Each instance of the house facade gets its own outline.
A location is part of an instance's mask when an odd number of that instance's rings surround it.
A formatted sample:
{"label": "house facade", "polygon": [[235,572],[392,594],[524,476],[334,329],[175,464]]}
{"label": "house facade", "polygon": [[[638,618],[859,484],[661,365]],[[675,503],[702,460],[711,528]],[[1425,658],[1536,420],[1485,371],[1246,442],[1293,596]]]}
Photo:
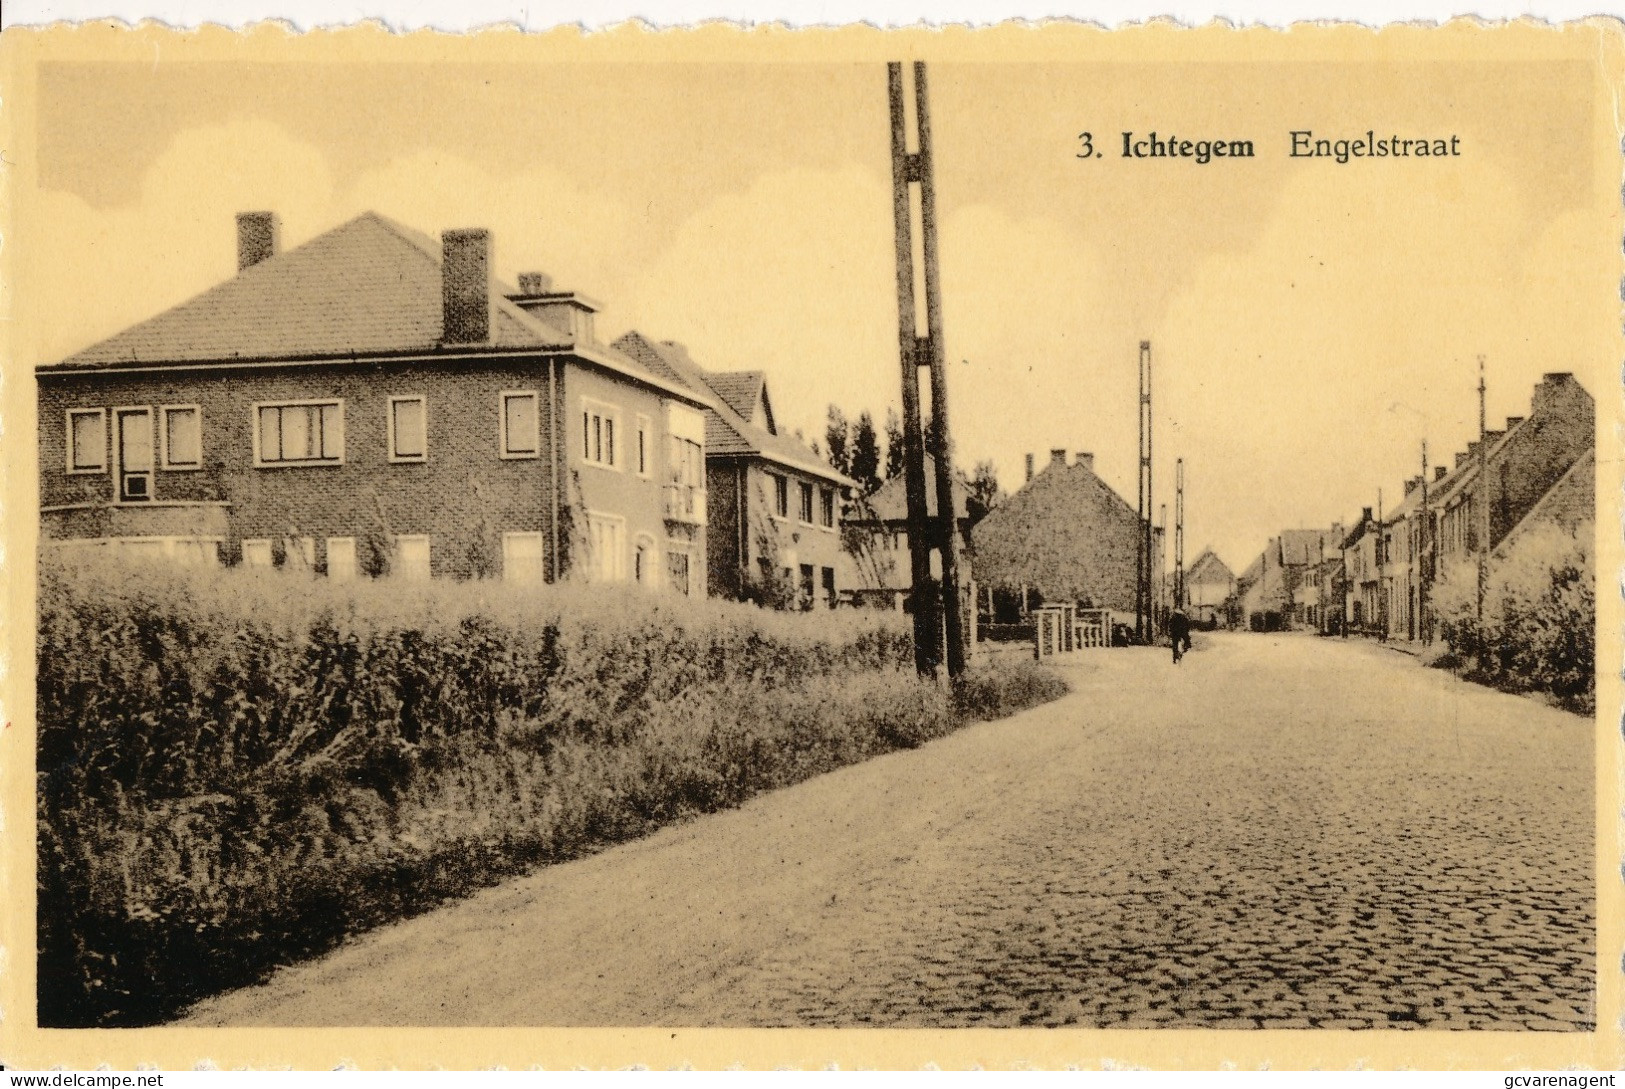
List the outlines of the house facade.
{"label": "house facade", "polygon": [[1307,627],[1319,628],[1328,603],[1322,597],[1319,570],[1329,556],[1337,556],[1346,533],[1340,524],[1326,529],[1291,529],[1270,540],[1261,554],[1248,569],[1239,586],[1240,623],[1252,631],[1292,630]]}
{"label": "house facade", "polygon": [[760,600],[802,608],[835,607],[847,585],[843,564],[841,512],[846,492],[856,486],[795,436],[779,433],[764,375],[759,372],[711,372],[698,365],[680,343],[654,340],[634,330],[615,341],[616,349],[652,371],[708,395],[711,402],[705,414],[705,473],[709,505],[707,556],[711,593],[724,597]]}
{"label": "house facade", "polygon": [[[971,533],[978,582],[995,590],[1025,599],[1033,591],[1048,603],[1074,602],[1112,610],[1115,620],[1132,619],[1136,608],[1137,559],[1142,525],[1137,511],[1095,474],[1092,454],[1080,453],[1069,465],[1065,449],[1051,450],[1050,462],[976,524]],[[1163,571],[1162,534],[1153,532],[1152,572]]]}
{"label": "house facade", "polygon": [[337,580],[384,573],[405,578],[499,576],[518,581],[553,581],[570,576],[699,594],[705,592],[704,414],[712,400],[595,341],[592,302],[528,273],[514,289],[491,277],[491,236],[484,230],[447,231],[438,242],[370,212],[284,253],[273,214],[251,212],[238,218],[238,273],[217,288],[38,371],[42,547],[109,547],[196,562],[305,569]]}
{"label": "house facade", "polygon": [[1191,619],[1205,626],[1213,626],[1223,621],[1225,605],[1235,591],[1237,578],[1211,548],[1207,548],[1198,556],[1185,573],[1184,584],[1186,603]]}
{"label": "house facade", "polygon": [[[847,514],[844,563],[848,571],[854,599],[869,606],[904,610],[913,588],[905,477],[900,473],[885,481],[873,495],[853,502]],[[968,584],[974,580],[974,556],[971,550],[974,504],[969,484],[957,469],[949,475],[960,554],[959,573]],[[927,519],[938,518],[935,459],[926,453],[924,463]],[[940,556],[932,551],[932,576],[940,579]]]}

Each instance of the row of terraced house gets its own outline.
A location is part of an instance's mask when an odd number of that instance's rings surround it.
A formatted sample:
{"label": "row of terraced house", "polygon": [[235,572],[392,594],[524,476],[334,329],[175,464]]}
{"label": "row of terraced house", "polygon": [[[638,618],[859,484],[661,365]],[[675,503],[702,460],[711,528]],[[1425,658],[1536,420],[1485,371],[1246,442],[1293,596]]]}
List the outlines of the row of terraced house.
{"label": "row of terraced house", "polygon": [[1454,459],[1404,481],[1391,507],[1364,508],[1350,526],[1286,530],[1272,540],[1239,578],[1227,609],[1231,625],[1257,631],[1300,629],[1371,635],[1386,639],[1430,640],[1436,632],[1430,592],[1444,573],[1460,564],[1500,564],[1522,536],[1539,526],[1557,526],[1571,533],[1587,533],[1594,517],[1596,457],[1594,400],[1571,373],[1547,373],[1533,391],[1529,415],[1512,418],[1454,454]]}
{"label": "row of terraced house", "polygon": [[273,213],[237,216],[237,274],[202,294],[56,363],[37,367],[42,548],[115,550],[191,563],[293,568],[336,580],[366,577],[494,577],[523,582],[581,578],[678,594],[746,596],[775,584],[805,608],[838,600],[841,503],[852,484],[797,438],[780,433],[762,373],[705,371],[680,345],[632,332],[606,345],[595,333],[596,302],[530,272],[510,286],[492,275],[492,236],[484,229],[446,231],[438,241],[370,212],[284,253]]}

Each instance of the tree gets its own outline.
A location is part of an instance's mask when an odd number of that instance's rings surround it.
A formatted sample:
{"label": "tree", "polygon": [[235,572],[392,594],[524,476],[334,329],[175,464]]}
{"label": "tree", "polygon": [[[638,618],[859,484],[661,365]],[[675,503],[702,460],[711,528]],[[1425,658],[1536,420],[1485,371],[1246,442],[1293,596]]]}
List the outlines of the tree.
{"label": "tree", "polygon": [[888,408],[885,427],[887,443],[885,461],[885,479],[891,479],[901,475],[903,471],[903,449],[904,445],[902,425],[896,410]]}
{"label": "tree", "polygon": [[839,407],[833,404],[829,404],[825,435],[825,443],[829,464],[843,475],[852,476],[851,426]]}
{"label": "tree", "polygon": [[990,458],[977,463],[972,477],[968,485],[967,514],[972,524],[981,520],[1002,498],[1002,491],[999,485],[995,464]]}
{"label": "tree", "polygon": [[881,481],[879,471],[881,454],[872,416],[865,410],[860,416],[852,437],[850,449],[850,476],[860,484],[864,495],[872,495],[879,488]]}

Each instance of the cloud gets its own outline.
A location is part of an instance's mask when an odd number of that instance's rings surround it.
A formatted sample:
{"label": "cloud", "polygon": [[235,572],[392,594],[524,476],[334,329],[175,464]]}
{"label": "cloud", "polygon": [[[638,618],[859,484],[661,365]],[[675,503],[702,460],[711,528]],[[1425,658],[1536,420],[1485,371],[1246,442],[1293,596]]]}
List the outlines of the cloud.
{"label": "cloud", "polygon": [[18,304],[41,316],[34,354],[42,362],[53,361],[198,294],[236,272],[234,215],[242,210],[275,209],[282,215],[284,236],[298,240],[331,224],[332,184],[322,154],[274,125],[256,120],[196,128],[178,136],[146,173],[140,193],[131,203],[109,209],[95,208],[74,194],[50,191],[39,194],[34,230],[43,232],[22,247],[28,271],[20,283]]}
{"label": "cloud", "polygon": [[837,402],[853,413],[897,402],[900,388],[889,184],[858,168],[835,171],[798,170],[762,175],[747,190],[721,196],[677,227],[669,244],[630,275],[626,291],[611,303],[608,326],[635,327],[654,338],[681,340],[701,364],[713,370],[760,369],[767,371],[776,412],[785,428],[802,427],[810,440],[821,435],[826,405]]}

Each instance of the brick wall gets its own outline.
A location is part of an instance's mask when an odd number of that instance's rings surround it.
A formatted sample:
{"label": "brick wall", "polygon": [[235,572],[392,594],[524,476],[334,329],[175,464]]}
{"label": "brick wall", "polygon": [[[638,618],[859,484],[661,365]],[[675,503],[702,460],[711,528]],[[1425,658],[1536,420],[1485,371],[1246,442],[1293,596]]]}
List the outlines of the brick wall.
{"label": "brick wall", "polygon": [[[42,507],[112,500],[112,472],[72,476],[65,471],[67,409],[196,404],[201,407],[203,468],[193,471],[156,470],[153,489],[156,502],[228,500],[227,562],[238,562],[243,538],[316,537],[318,567],[325,567],[326,537],[420,534],[431,536],[431,570],[434,575],[467,576],[479,550],[494,551],[499,566],[501,532],[542,532],[552,570],[553,508],[549,443],[555,427],[546,410],[550,362],[543,358],[333,365],[137,374],[44,374],[38,383]],[[628,551],[641,535],[655,542],[659,553],[676,546],[693,552],[692,570],[701,593],[704,586],[704,530],[663,519],[662,492],[666,418],[663,396],[587,366],[557,363],[561,414],[559,464],[577,506],[624,515]],[[255,467],[252,426],[256,402],[342,399],[345,459],[338,465]],[[500,393],[532,389],[541,395],[540,458],[500,458]],[[591,396],[621,409],[622,470],[610,471],[585,464],[581,447],[580,397]],[[390,463],[386,431],[390,395],[424,395],[427,399],[428,458],[424,463]],[[651,419],[651,473],[640,478],[627,460],[638,412]],[[98,520],[69,514],[56,522],[58,531],[88,531]]]}

